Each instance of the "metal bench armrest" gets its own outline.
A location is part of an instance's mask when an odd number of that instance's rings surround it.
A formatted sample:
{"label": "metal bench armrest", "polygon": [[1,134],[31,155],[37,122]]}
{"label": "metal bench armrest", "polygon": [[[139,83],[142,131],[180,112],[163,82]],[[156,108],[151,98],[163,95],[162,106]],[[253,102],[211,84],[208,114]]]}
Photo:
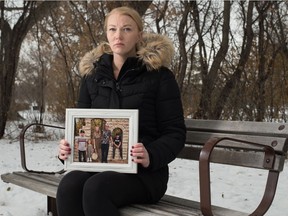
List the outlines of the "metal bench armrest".
{"label": "metal bench armrest", "polygon": [[230,140],[234,142],[240,142],[245,144],[252,145],[259,147],[263,149],[265,154],[263,163],[263,167],[269,170],[265,191],[262,199],[260,203],[256,209],[250,216],[264,215],[267,211],[272,203],[275,195],[279,176],[279,171],[272,170],[275,159],[275,152],[273,148],[269,146],[265,146],[258,143],[248,142],[250,141],[241,140],[225,137],[222,138],[211,138],[206,142],[201,151],[199,159],[200,197],[200,204],[201,210],[204,216],[213,216],[211,204],[210,171],[210,161],[211,155],[215,146],[220,142],[224,140]]}
{"label": "metal bench armrest", "polygon": [[25,144],[25,134],[28,128],[32,127],[33,126],[39,126],[55,128],[62,129],[66,129],[63,127],[59,126],[51,125],[36,123],[32,123],[27,125],[21,130],[20,137],[20,147],[21,161],[21,165],[24,170],[28,172],[39,173],[54,174],[58,173],[60,174],[65,172],[63,168],[62,170],[55,172],[37,171],[28,169],[27,166],[26,161]]}

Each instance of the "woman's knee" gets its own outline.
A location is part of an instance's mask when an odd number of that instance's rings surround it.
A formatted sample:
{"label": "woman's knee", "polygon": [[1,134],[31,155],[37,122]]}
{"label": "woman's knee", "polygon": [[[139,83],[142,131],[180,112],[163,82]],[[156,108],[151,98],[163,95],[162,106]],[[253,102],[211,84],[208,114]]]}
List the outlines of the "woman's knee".
{"label": "woman's knee", "polygon": [[61,192],[65,192],[67,195],[67,192],[71,191],[72,194],[78,187],[81,191],[86,181],[91,175],[90,173],[79,171],[72,171],[64,175],[59,184],[58,191],[57,193]]}
{"label": "woman's knee", "polygon": [[95,200],[93,201],[97,203],[97,202],[101,203],[105,201],[103,200],[109,201],[107,200],[114,202],[115,204],[119,202],[117,197],[123,195],[123,194],[122,190],[118,187],[123,187],[123,183],[121,179],[121,174],[116,172],[110,171],[106,171],[97,174],[89,178],[85,183],[83,189],[83,199],[87,201],[88,200]]}
{"label": "woman's knee", "polygon": [[115,195],[118,196],[117,190],[112,189],[115,182],[113,176],[115,176],[115,172],[110,172],[108,171],[106,172],[99,173],[89,178],[85,183],[83,190],[83,209],[86,215],[100,215],[118,216],[119,214],[118,207],[119,203],[115,202]]}
{"label": "woman's knee", "polygon": [[57,191],[57,198],[56,196],[58,214],[60,215],[67,216],[65,215],[72,216],[83,216],[84,214],[82,206],[82,195],[83,187],[86,181],[91,175],[91,174],[79,171],[72,171],[68,173],[62,178]]}
{"label": "woman's knee", "polygon": [[107,171],[107,172],[98,173],[95,175],[90,177],[85,183],[83,189],[83,193],[86,194],[100,194],[98,195],[105,193],[106,195],[107,190],[110,187],[113,180],[113,176],[112,178],[114,172]]}

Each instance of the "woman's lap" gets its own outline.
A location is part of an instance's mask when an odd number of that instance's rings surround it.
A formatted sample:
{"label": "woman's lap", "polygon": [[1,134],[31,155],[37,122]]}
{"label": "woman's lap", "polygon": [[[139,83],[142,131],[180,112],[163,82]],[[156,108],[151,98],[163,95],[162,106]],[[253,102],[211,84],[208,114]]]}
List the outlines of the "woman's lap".
{"label": "woman's lap", "polygon": [[[79,171],[72,171],[64,176],[61,182],[60,182],[57,194],[57,203],[59,214],[60,216],[73,215],[77,216],[84,215],[88,216],[93,215],[119,215],[118,207],[134,203],[146,203],[150,201],[150,196],[142,182],[135,174],[126,174],[109,171],[100,173],[90,173]],[[81,213],[76,211],[81,208]]]}

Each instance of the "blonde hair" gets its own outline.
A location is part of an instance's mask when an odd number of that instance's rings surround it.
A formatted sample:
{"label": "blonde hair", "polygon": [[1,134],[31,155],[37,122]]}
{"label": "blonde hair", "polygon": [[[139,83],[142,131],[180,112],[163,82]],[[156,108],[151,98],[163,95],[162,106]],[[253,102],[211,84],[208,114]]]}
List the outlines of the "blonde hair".
{"label": "blonde hair", "polygon": [[104,26],[104,30],[107,31],[107,23],[110,16],[111,15],[117,13],[121,14],[119,15],[124,15],[128,16],[135,21],[136,25],[137,25],[138,29],[140,32],[143,31],[143,22],[141,17],[139,13],[134,9],[126,6],[121,6],[123,7],[119,7],[115,8],[108,13],[105,18]]}
{"label": "blonde hair", "polygon": [[[101,42],[96,48],[89,52],[85,54],[81,61],[80,62],[79,66],[79,70],[83,72],[80,73],[86,74],[90,73],[94,67],[94,62],[104,53],[113,54],[113,53],[108,42]],[[134,20],[138,28],[139,32],[143,32],[143,23],[142,18],[138,12],[135,9],[125,6],[121,7],[119,7],[115,8],[108,13],[105,18],[104,26],[104,30],[106,33],[107,29],[107,25],[109,17],[113,14],[118,13],[121,15],[125,15],[130,17],[133,21]],[[136,51],[138,52],[144,44],[143,37],[136,45]]]}

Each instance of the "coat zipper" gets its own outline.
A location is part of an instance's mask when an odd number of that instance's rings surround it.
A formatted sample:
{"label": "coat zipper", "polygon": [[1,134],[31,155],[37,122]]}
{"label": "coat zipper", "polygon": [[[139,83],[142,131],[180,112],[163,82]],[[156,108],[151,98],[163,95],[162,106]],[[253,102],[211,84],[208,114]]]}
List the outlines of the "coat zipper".
{"label": "coat zipper", "polygon": [[119,80],[115,80],[116,91],[120,93],[122,91],[121,87],[121,83],[124,77],[129,73],[135,70],[136,69],[132,69],[128,70],[121,76]]}

